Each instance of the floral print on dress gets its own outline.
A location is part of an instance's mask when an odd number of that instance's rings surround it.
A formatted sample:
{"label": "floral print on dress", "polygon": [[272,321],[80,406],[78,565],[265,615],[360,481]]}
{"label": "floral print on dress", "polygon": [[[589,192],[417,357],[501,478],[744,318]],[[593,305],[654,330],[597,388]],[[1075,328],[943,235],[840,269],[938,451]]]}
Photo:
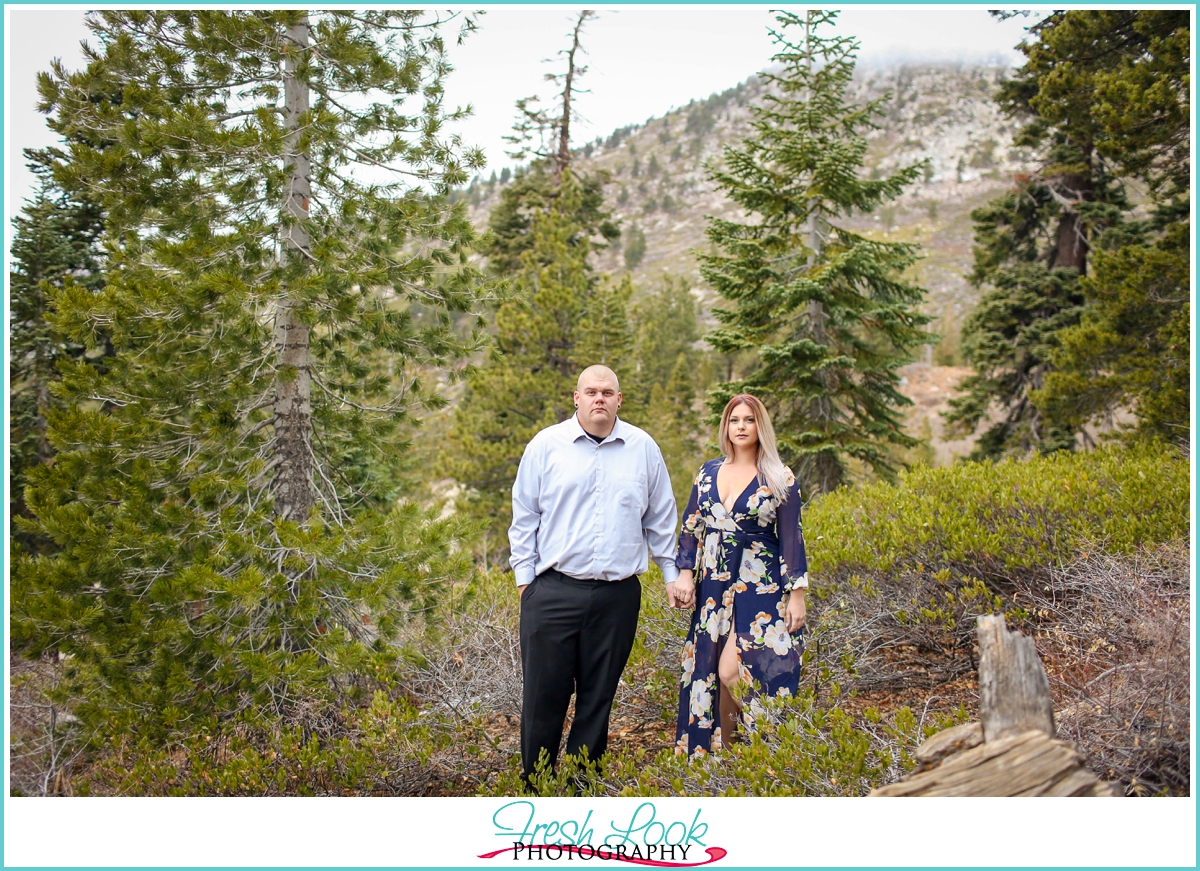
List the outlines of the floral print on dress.
{"label": "floral print on dress", "polygon": [[740,678],[750,691],[743,699],[743,721],[751,728],[764,696],[793,695],[798,687],[803,635],[786,632],[785,613],[791,590],[808,585],[798,486],[791,471],[787,471],[788,499],[781,505],[769,487],[753,479],[727,508],[720,501],[715,478],[723,459],[705,462],[694,481],[677,550],[676,566],[693,569],[697,587],[696,604],[681,659],[680,699],[676,751],[698,758],[721,748],[718,661],[727,640],[733,636]]}

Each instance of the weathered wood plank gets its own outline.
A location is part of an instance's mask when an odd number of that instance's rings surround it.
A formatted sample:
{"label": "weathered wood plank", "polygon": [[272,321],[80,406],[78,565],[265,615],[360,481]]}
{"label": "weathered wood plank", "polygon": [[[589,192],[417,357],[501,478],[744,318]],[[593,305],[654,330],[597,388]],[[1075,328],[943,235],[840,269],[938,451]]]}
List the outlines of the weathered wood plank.
{"label": "weathered wood plank", "polygon": [[939,767],[914,776],[907,780],[880,788],[871,794],[882,796],[911,795],[934,796],[1005,796],[1033,794],[1070,776],[1081,769],[1083,758],[1071,745],[1051,739],[1038,729],[1007,735],[997,741],[983,744],[950,757]]}
{"label": "weathered wood plank", "polygon": [[914,755],[918,765],[918,771],[928,770],[938,764],[944,759],[952,755],[979,745],[983,740],[982,729],[979,721],[971,721],[934,734],[921,744]]}

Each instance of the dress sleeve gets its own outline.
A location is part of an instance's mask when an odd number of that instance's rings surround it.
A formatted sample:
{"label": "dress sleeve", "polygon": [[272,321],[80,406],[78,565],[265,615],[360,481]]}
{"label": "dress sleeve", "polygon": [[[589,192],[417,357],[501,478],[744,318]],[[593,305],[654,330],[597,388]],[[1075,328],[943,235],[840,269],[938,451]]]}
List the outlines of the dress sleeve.
{"label": "dress sleeve", "polygon": [[675,560],[675,564],[678,569],[694,570],[696,565],[700,533],[703,527],[703,519],[699,509],[699,483],[704,471],[703,466],[694,480],[690,497],[683,515],[682,529],[679,536]]}
{"label": "dress sleeve", "polygon": [[795,478],[789,469],[788,474],[789,479],[787,499],[779,508],[777,514],[777,530],[781,548],[781,571],[785,591],[808,587],[808,569],[803,534],[801,511],[801,495]]}

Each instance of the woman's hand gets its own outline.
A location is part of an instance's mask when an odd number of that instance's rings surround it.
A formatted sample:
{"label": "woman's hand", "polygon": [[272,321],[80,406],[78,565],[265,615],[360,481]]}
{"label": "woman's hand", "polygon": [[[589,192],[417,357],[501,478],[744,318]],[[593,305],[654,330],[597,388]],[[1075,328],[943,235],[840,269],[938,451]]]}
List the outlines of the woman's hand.
{"label": "woman's hand", "polygon": [[692,607],[695,599],[695,592],[693,574],[691,569],[684,569],[679,571],[679,577],[674,581],[666,585],[669,607],[684,609]]}
{"label": "woman's hand", "polygon": [[791,591],[785,614],[785,628],[790,633],[794,633],[804,626],[806,621],[806,613],[805,592],[803,588],[798,588]]}

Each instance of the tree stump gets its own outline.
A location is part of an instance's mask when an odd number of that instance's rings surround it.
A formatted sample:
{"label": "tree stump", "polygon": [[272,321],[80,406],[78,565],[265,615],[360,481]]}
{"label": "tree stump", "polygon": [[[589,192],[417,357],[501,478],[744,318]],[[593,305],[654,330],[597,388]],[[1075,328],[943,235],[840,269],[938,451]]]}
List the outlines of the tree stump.
{"label": "tree stump", "polygon": [[1085,757],[1074,745],[1055,739],[1054,716],[1048,681],[1032,640],[1020,633],[1008,633],[1003,615],[980,616],[977,626],[979,648],[980,723],[966,723],[930,737],[917,751],[918,770],[902,781],[873,790],[871,796],[1111,796],[1119,794],[1114,785],[1101,781],[1085,767]]}
{"label": "tree stump", "polygon": [[1048,680],[1032,639],[1020,633],[1008,633],[1003,615],[986,615],[978,618],[977,633],[980,652],[979,674],[980,714],[984,742],[993,741],[1010,731],[1038,730],[1053,738],[1056,733]]}

